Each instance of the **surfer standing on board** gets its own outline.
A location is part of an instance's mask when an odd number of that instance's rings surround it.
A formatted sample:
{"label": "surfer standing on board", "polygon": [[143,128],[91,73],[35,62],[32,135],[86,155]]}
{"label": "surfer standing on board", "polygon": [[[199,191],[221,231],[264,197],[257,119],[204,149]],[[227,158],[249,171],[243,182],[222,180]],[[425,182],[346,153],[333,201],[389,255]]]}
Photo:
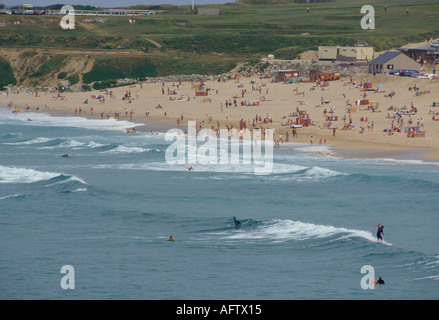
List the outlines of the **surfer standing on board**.
{"label": "surfer standing on board", "polygon": [[377,237],[378,242],[380,239],[382,242],[383,238],[382,237],[384,226],[380,224],[378,224]]}

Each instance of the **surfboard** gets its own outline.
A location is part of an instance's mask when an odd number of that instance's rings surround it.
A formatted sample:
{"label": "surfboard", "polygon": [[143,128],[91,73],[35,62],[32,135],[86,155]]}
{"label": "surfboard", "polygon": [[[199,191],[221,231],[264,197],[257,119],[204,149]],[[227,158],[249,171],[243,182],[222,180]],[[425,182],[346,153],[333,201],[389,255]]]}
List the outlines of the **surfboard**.
{"label": "surfboard", "polygon": [[385,244],[391,246],[394,244],[392,243],[383,242],[383,244]]}

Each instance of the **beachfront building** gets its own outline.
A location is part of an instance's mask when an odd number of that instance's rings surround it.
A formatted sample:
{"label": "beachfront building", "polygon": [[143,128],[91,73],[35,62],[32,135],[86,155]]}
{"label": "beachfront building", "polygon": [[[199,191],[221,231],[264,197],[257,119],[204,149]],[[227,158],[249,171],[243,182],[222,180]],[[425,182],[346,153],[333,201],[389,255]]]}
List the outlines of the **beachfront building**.
{"label": "beachfront building", "polygon": [[[75,10],[75,15],[78,16],[130,16],[151,15],[164,13],[168,12],[161,10],[139,10],[117,9],[99,9],[97,10]],[[65,15],[65,12],[59,9],[49,9],[45,11],[47,15]]]}
{"label": "beachfront building", "polygon": [[406,55],[412,59],[419,63],[426,64],[439,64],[439,46],[433,46],[432,43],[427,43],[422,45],[414,47],[408,48],[402,48],[396,49]]}
{"label": "beachfront building", "polygon": [[385,73],[390,72],[396,70],[420,70],[420,65],[416,61],[398,51],[389,51],[372,60],[368,63],[368,67],[369,73]]}
{"label": "beachfront building", "polygon": [[282,70],[276,69],[274,70],[273,71],[273,82],[287,82],[285,81],[292,82],[299,82],[300,75],[299,71],[287,70]]}
{"label": "beachfront building", "polygon": [[318,59],[324,61],[324,60],[335,61],[351,61],[355,62],[360,61],[366,61],[370,60],[374,58],[374,48],[370,46],[318,46]]}

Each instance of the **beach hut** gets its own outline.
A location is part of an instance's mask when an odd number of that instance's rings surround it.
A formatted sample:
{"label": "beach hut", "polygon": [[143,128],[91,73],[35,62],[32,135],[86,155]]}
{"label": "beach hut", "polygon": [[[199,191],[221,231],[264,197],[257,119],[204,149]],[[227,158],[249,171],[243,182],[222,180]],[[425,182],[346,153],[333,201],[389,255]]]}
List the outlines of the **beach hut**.
{"label": "beach hut", "polygon": [[299,78],[300,74],[298,71],[288,70],[282,70],[276,69],[274,70],[273,71],[273,82],[283,82],[289,80],[287,79]]}
{"label": "beach hut", "polygon": [[309,79],[311,82],[315,82],[320,80],[320,76],[321,72],[320,70],[310,70],[309,73]]}
{"label": "beach hut", "polygon": [[373,74],[378,73],[386,73],[395,70],[409,69],[410,70],[419,70],[419,64],[415,61],[404,54],[400,52],[396,51],[389,51],[372,60],[368,63],[368,67],[369,73]]}

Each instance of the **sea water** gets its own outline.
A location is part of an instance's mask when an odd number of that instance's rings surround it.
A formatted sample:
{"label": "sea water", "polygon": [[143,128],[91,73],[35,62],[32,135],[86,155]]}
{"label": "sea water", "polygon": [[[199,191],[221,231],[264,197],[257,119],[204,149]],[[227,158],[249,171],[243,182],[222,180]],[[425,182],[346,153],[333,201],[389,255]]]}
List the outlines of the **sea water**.
{"label": "sea water", "polygon": [[[89,119],[30,113],[13,114],[3,107],[0,116],[0,299],[259,299],[439,299],[439,196],[439,166],[437,162],[403,158],[385,159],[343,159],[334,155],[329,146],[289,143],[274,150],[273,171],[267,175],[255,175],[251,165],[196,165],[194,171],[187,171],[187,165],[169,165],[164,158],[170,144],[163,133],[150,132],[126,133],[133,123],[111,119]],[[362,266],[372,266],[375,278],[382,277],[387,284],[370,288],[362,288]],[[62,289],[63,265],[74,268],[74,289]],[[377,242],[375,235],[378,223],[384,224],[384,241],[395,244],[390,246]],[[240,227],[232,227],[234,215],[244,224]],[[165,241],[172,234],[176,242]]]}

